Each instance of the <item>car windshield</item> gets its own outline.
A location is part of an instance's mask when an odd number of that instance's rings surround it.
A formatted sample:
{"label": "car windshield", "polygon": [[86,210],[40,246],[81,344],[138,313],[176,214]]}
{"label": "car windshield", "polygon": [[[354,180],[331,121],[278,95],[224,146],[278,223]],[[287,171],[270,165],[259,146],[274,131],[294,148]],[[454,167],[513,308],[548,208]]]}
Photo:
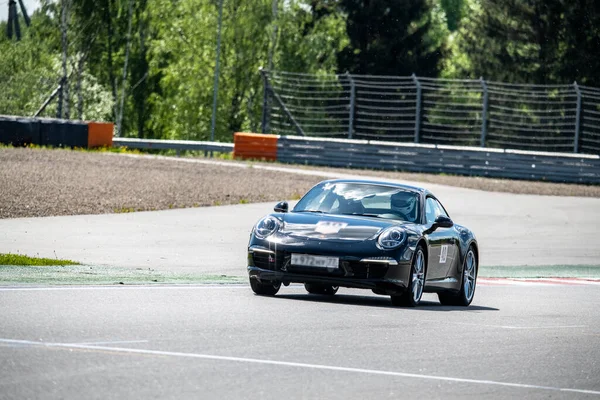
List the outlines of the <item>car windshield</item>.
{"label": "car windshield", "polygon": [[293,212],[304,212],[325,213],[343,215],[358,215],[415,222],[419,219],[418,193],[391,186],[358,183],[338,182],[328,182],[316,186],[307,193],[298,203]]}

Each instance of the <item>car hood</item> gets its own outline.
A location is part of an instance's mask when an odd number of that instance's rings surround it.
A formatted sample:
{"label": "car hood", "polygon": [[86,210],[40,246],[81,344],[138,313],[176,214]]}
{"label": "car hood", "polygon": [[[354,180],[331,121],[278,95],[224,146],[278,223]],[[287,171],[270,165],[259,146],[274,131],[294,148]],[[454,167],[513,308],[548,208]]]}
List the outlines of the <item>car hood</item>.
{"label": "car hood", "polygon": [[375,237],[383,230],[391,226],[405,226],[400,221],[380,219],[373,217],[311,213],[297,213],[292,212],[284,214],[273,214],[282,220],[283,224],[279,231],[279,234],[300,239],[334,240],[353,241],[361,241]]}

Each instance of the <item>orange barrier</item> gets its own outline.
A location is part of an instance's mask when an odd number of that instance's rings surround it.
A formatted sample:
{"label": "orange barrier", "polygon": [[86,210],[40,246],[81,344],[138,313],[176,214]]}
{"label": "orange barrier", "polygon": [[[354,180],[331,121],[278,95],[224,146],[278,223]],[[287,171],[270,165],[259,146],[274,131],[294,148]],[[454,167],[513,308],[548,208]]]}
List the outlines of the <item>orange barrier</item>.
{"label": "orange barrier", "polygon": [[102,146],[111,147],[113,140],[114,125],[113,123],[93,122],[88,122],[88,148],[97,147],[104,147]]}
{"label": "orange barrier", "polygon": [[234,133],[234,146],[233,157],[237,159],[261,159],[275,161],[277,158],[277,144],[279,136],[278,135],[266,134],[244,133],[236,132],[238,133]]}

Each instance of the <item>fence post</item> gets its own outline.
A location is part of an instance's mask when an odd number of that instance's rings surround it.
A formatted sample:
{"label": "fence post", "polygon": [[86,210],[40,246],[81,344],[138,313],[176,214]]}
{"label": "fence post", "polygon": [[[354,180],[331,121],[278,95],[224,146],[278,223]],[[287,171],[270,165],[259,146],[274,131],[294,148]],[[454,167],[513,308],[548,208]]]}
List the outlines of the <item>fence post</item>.
{"label": "fence post", "polygon": [[582,95],[578,85],[576,81],[573,84],[577,96],[576,105],[576,113],[575,132],[573,152],[576,153],[578,152],[580,136],[580,128],[582,100]]}
{"label": "fence post", "polygon": [[480,81],[482,86],[483,91],[482,114],[482,123],[481,136],[480,147],[485,147],[487,132],[487,117],[489,97],[488,92],[488,88],[487,84],[483,78],[484,77],[480,77]]}
{"label": "fence post", "polygon": [[422,92],[421,85],[416,75],[413,72],[412,79],[416,86],[416,104],[415,123],[415,127],[414,142],[419,144],[420,139],[420,135],[421,113],[421,108]]}
{"label": "fence post", "polygon": [[56,118],[61,119],[62,119],[63,96],[63,89],[65,81],[63,76],[60,80],[58,94],[57,110],[57,114]]}
{"label": "fence post", "polygon": [[51,94],[44,102],[42,105],[33,116],[34,118],[39,116],[45,109],[49,103],[53,100],[62,88],[63,87],[59,84],[57,87]]}
{"label": "fence post", "polygon": [[351,76],[347,71],[346,75],[349,80],[350,84],[350,97],[349,118],[348,139],[352,139],[353,129],[354,116],[355,102],[355,85],[353,80]]}
{"label": "fence post", "polygon": [[[286,106],[282,99],[279,95],[270,85],[267,78],[265,70],[260,69],[261,73],[263,74],[265,86],[266,90],[270,93],[274,102],[280,107],[283,112],[288,118],[295,129],[299,136],[306,136],[306,135],[302,128],[293,116],[290,111]],[[263,108],[263,123],[266,121],[265,112],[266,108]]]}
{"label": "fence post", "polygon": [[268,78],[265,70],[260,66],[259,71],[263,79],[264,90],[263,97],[263,108],[262,112],[261,131],[263,133],[267,133],[268,127],[268,95],[269,91],[268,86],[269,88]]}

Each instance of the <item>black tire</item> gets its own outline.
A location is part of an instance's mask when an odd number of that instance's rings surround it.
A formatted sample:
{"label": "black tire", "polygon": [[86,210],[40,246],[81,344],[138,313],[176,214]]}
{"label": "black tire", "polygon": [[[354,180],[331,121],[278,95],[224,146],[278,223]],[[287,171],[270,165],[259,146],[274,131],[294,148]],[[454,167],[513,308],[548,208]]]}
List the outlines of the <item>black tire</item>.
{"label": "black tire", "polygon": [[261,283],[256,279],[250,278],[250,284],[251,288],[255,294],[259,295],[274,296],[279,290],[281,286],[281,282],[269,282]]}
{"label": "black tire", "polygon": [[461,273],[461,287],[458,293],[450,293],[446,292],[438,293],[439,302],[443,305],[468,307],[470,305],[474,297],[476,286],[476,280],[478,271],[477,258],[476,258],[473,246],[471,246],[468,251],[463,265],[463,269]]}
{"label": "black tire", "polygon": [[418,246],[414,254],[409,275],[408,287],[404,292],[398,295],[391,295],[390,299],[393,306],[401,306],[416,307],[420,302],[422,297],[426,273],[426,257],[422,246]]}
{"label": "black tire", "polygon": [[305,283],[304,285],[307,292],[312,294],[325,295],[334,295],[338,292],[339,286],[327,285],[319,284]]}

